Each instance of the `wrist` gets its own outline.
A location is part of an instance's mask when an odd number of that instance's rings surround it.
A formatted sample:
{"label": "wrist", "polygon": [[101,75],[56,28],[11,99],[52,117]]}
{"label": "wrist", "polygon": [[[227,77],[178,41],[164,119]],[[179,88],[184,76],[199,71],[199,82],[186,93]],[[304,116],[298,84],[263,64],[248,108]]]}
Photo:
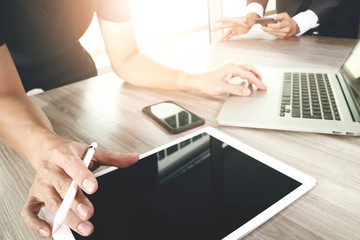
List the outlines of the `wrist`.
{"label": "wrist", "polygon": [[252,13],[248,13],[246,16],[247,22],[252,25],[254,25],[256,23],[255,20],[255,19],[261,17],[256,13],[250,12]]}
{"label": "wrist", "polygon": [[182,71],[179,71],[178,81],[178,85],[180,90],[192,90],[193,88],[193,79],[192,74],[189,74]]}
{"label": "wrist", "polygon": [[55,146],[61,142],[64,142],[64,139],[57,135],[53,132],[48,130],[49,129],[42,130],[36,131],[36,134],[32,135],[28,141],[30,144],[27,145],[27,149],[25,155],[35,169],[38,169],[43,161],[48,158],[47,154],[49,149],[51,149]]}
{"label": "wrist", "polygon": [[184,77],[184,90],[197,92],[201,92],[202,91],[204,87],[204,83],[203,79],[207,79],[207,78],[203,73],[199,74],[186,74],[185,72]]}

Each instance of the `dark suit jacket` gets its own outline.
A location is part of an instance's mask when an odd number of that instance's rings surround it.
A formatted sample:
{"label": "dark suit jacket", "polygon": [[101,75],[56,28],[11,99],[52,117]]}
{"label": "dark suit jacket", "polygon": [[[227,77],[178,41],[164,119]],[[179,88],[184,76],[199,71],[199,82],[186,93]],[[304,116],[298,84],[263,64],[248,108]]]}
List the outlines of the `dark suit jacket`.
{"label": "dark suit jacket", "polygon": [[[306,34],[315,35],[330,36],[335,37],[358,38],[360,10],[360,0],[276,0],[276,5],[277,13],[287,12],[292,17],[300,12],[305,11],[308,9],[312,10],[318,17],[320,26],[318,28],[309,30]],[[254,2],[260,3],[265,9],[269,0],[247,0],[247,4]]]}

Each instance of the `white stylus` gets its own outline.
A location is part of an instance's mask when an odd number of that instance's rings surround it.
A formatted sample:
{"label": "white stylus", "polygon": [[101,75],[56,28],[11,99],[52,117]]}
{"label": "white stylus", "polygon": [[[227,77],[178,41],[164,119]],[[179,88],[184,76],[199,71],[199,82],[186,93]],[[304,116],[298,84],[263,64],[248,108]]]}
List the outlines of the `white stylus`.
{"label": "white stylus", "polygon": [[[77,191],[78,187],[74,180],[73,180],[68,190],[67,191],[62,203],[55,216],[52,230],[52,234],[54,234],[59,228],[63,223],[66,217]],[[94,154],[97,147],[97,143],[93,141],[88,149],[84,158],[83,161],[86,167],[88,167],[92,159]]]}

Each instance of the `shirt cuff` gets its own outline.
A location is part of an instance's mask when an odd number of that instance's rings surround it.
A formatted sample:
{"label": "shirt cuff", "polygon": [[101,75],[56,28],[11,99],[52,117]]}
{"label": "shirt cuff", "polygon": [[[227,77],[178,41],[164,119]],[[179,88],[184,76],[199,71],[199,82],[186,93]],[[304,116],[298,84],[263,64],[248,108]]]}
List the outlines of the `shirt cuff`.
{"label": "shirt cuff", "polygon": [[319,26],[318,20],[319,20],[317,15],[311,10],[306,10],[305,12],[301,12],[293,17],[293,19],[297,24],[299,28],[300,32],[295,35],[296,36],[300,36],[309,30],[315,28]]}
{"label": "shirt cuff", "polygon": [[253,3],[248,4],[246,7],[245,15],[247,15],[249,13],[255,13],[259,15],[261,17],[263,17],[264,13],[264,9],[262,5],[258,3],[253,2]]}

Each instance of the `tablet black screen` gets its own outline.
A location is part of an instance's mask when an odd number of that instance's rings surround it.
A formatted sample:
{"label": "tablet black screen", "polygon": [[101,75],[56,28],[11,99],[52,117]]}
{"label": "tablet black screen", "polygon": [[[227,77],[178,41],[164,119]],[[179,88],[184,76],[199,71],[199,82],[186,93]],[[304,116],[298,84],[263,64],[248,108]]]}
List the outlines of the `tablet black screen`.
{"label": "tablet black screen", "polygon": [[189,139],[143,159],[133,166],[123,169],[118,169],[102,176],[98,177],[99,187],[97,192],[89,197],[95,208],[95,213],[90,221],[94,224],[95,229],[93,234],[86,238],[73,232],[76,239],[201,239],[221,239],[263,211],[302,184],[268,166],[206,134],[201,134],[193,138]]}

